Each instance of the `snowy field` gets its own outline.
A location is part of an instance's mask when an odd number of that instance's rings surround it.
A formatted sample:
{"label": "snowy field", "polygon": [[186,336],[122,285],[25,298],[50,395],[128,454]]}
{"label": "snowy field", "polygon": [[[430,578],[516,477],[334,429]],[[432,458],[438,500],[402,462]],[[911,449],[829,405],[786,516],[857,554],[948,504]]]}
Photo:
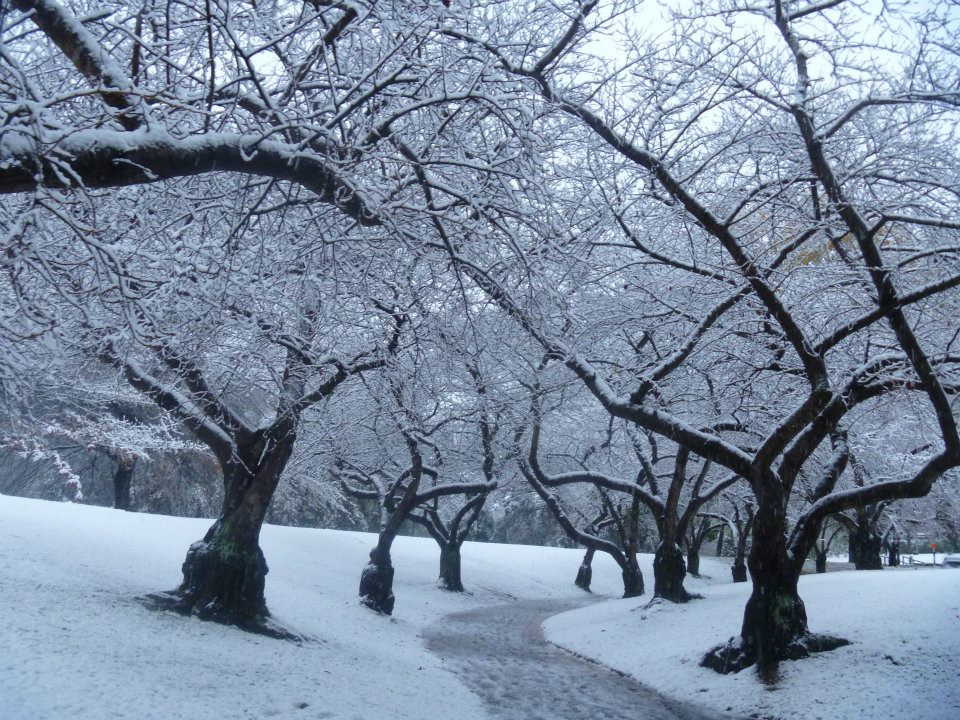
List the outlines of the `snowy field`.
{"label": "snowy field", "polygon": [[811,630],[842,636],[853,644],[803,661],[780,663],[778,684],[765,687],[751,670],[723,677],[696,664],[706,649],[738,634],[743,607],[750,592],[750,584],[719,584],[698,590],[705,598],[681,607],[647,599],[614,600],[556,616],[545,622],[546,635],[552,642],[640,679],[668,695],[683,696],[718,711],[761,718],[847,719],[960,720],[960,684],[956,668],[960,655],[960,570],[930,568],[835,572],[800,577],[800,593],[805,602]]}
{"label": "snowy field", "polygon": [[[439,552],[431,539],[398,538],[395,550],[397,608],[393,619],[375,615],[357,603],[356,587],[373,535],[266,526],[262,542],[268,562],[267,599],[275,618],[313,639],[301,645],[254,636],[231,628],[146,609],[135,600],[139,594],[176,587],[186,547],[204,533],[210,521],[124,513],[113,510],[0,496],[0,592],[5,606],[0,618],[0,717],[4,720],[91,718],[429,718],[467,720],[487,717],[479,698],[464,687],[422,643],[420,632],[443,615],[523,599],[584,597],[571,583],[582,553],[575,550],[468,543],[463,550],[464,581],[471,595],[450,594],[435,587]],[[696,659],[709,645],[735,633],[747,586],[727,584],[728,570],[706,557],[702,567],[715,581],[689,581],[689,587],[709,598],[683,607],[647,606],[647,599],[603,602],[548,620],[547,633],[553,640],[688,700],[734,714],[791,718],[864,717],[945,719],[960,717],[960,693],[953,664],[960,655],[960,572],[933,569],[831,574],[801,580],[813,629],[845,634],[856,644],[829,654],[782,666],[782,682],[772,690],[759,685],[751,671],[725,678],[696,668]],[[598,555],[593,586],[599,595],[618,594],[618,568]],[[644,576],[653,584],[648,557]]]}

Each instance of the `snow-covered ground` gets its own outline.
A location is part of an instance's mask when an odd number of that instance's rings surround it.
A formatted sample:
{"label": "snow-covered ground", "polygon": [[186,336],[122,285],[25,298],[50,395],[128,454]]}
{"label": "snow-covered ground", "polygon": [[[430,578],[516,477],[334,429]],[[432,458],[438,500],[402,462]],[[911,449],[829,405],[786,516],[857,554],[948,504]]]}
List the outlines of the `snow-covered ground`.
{"label": "snow-covered ground", "polygon": [[[300,646],[169,613],[148,610],[134,599],[140,594],[173,588],[180,582],[180,566],[188,546],[203,535],[211,521],[127,513],[108,509],[0,496],[0,720],[151,718],[198,720],[206,718],[456,718],[464,720],[487,717],[478,698],[447,672],[418,636],[423,628],[443,615],[520,598],[583,597],[572,584],[581,552],[537,547],[469,544],[463,550],[464,581],[472,595],[451,594],[436,587],[440,551],[432,539],[397,538],[394,555],[397,604],[393,619],[377,615],[357,603],[358,577],[376,538],[369,534],[266,526],[261,541],[268,563],[267,600],[275,619],[317,640]],[[598,557],[596,587],[614,595],[619,579],[614,564]]]}
{"label": "snow-covered ground", "polygon": [[[180,578],[179,566],[189,544],[203,535],[210,521],[124,513],[113,510],[0,496],[0,716],[3,720],[131,718],[454,718],[472,720],[488,717],[482,703],[424,647],[420,632],[444,615],[521,599],[584,598],[571,583],[582,554],[577,550],[467,543],[463,552],[464,580],[472,594],[445,593],[435,585],[439,552],[431,539],[398,538],[395,550],[397,608],[393,619],[378,616],[357,604],[356,587],[373,535],[266,526],[262,541],[268,563],[267,600],[276,619],[314,639],[301,645],[248,634],[235,629],[145,608],[134,599],[141,594],[175,587]],[[690,581],[689,586],[709,598],[683,607],[656,606],[644,611],[645,600],[603,602],[548,621],[547,630],[556,640],[689,701],[745,715],[755,711],[792,718],[882,716],[938,719],[960,717],[960,693],[951,664],[960,654],[960,572],[933,569],[831,574],[802,581],[813,628],[848,636],[856,645],[811,660],[784,664],[782,683],[773,691],[760,687],[750,672],[722,678],[696,668],[695,661],[707,646],[735,633],[746,587],[727,584],[728,570],[706,557],[702,567],[715,581]],[[596,557],[594,587],[598,594],[618,595],[619,571],[606,557]],[[648,557],[643,570],[652,584]]]}
{"label": "snow-covered ground", "polygon": [[851,645],[801,661],[780,663],[778,683],[766,687],[752,670],[725,677],[699,667],[698,660],[708,648],[738,634],[743,608],[750,591],[750,584],[718,584],[699,590],[705,598],[680,607],[647,599],[614,600],[555,616],[545,622],[546,635],[552,642],[635,677],[669,695],[684,697],[701,705],[740,716],[802,719],[873,718],[888,720],[957,720],[960,716],[960,686],[956,664],[960,656],[960,571],[930,567],[838,572],[801,576],[800,587],[812,631],[838,635],[852,641]]}

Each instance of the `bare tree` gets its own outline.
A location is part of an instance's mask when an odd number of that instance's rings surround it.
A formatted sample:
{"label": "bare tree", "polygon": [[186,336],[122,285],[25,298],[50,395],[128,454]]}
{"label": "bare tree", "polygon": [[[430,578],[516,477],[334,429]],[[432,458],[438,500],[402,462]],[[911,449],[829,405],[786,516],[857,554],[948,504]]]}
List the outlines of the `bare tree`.
{"label": "bare tree", "polygon": [[[735,8],[719,3],[716,10],[674,19],[670,40],[636,39],[627,71],[593,82],[583,41],[604,18],[596,2],[570,3],[570,23],[551,40],[533,39],[518,52],[499,35],[448,30],[450,34],[490,53],[507,71],[531,84],[546,105],[586,126],[618,173],[636,176],[632,199],[614,186],[606,198],[624,239],[617,243],[605,229],[602,241],[698,281],[688,285],[694,293],[726,291],[711,309],[687,319],[688,338],[674,354],[625,373],[617,359],[598,361],[596,338],[588,350],[520,298],[512,283],[540,286],[538,277],[509,278],[491,271],[462,244],[447,244],[460,269],[501,305],[545,350],[575,373],[610,413],[660,435],[746,479],[757,499],[749,563],[754,586],[739,638],[707,655],[704,663],[726,672],[757,663],[761,668],[835,644],[832,639],[808,636],[806,612],[796,588],[800,570],[827,516],[860,504],[924,495],[944,472],[960,463],[960,443],[951,398],[957,357],[951,353],[954,331],[944,312],[957,304],[955,184],[930,177],[956,177],[955,145],[943,144],[942,123],[955,121],[956,92],[936,62],[954,46],[936,17],[924,22],[939,42],[922,44],[907,62],[928,69],[907,79],[886,71],[865,46],[848,47],[841,27],[852,3],[776,2],[771,7]],[[653,391],[712,352],[739,359],[742,380],[730,382],[758,412],[751,423],[764,439],[756,446],[737,444],[651,401]],[[837,489],[848,459],[848,434],[878,420],[880,397],[926,424],[932,418],[937,439],[901,479],[887,479],[854,489]],[[637,229],[652,219],[662,220],[693,250],[692,258],[650,247]],[[823,62],[856,69],[864,79],[860,84],[812,78],[807,66],[816,47]],[[811,503],[790,523],[788,502],[802,468],[812,479]],[[767,27],[730,40],[725,19],[741,12]],[[898,120],[902,130],[891,134],[875,119],[880,111]],[[778,52],[757,51],[772,32],[781,37]],[[760,363],[730,342],[735,338],[759,349]],[[438,183],[421,170],[421,185],[438,193]],[[867,144],[875,163],[859,171]],[[910,308],[922,308],[924,321],[908,321]],[[646,113],[623,103],[644,97]],[[911,392],[926,399],[922,408],[906,399]],[[928,262],[947,253],[946,265]],[[678,45],[688,54],[678,64]]]}

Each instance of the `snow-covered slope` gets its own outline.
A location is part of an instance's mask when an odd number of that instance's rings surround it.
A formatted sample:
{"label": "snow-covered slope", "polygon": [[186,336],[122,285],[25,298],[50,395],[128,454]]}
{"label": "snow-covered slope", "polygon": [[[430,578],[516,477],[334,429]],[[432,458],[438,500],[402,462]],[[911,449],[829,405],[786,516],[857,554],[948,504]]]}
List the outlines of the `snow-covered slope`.
{"label": "snow-covered slope", "polygon": [[[439,551],[431,539],[398,538],[395,549],[397,607],[393,619],[376,615],[356,602],[358,576],[375,539],[368,534],[266,526],[262,540],[268,563],[267,600],[276,619],[314,639],[299,646],[176,615],[148,610],[134,599],[141,594],[176,587],[187,546],[205,533],[210,521],[157,516],[0,496],[0,716],[3,720],[133,718],[193,719],[218,718],[430,718],[472,720],[487,717],[479,700],[424,647],[420,632],[443,615],[520,598],[583,598],[572,582],[582,554],[575,550],[468,543],[463,550],[464,581],[471,595],[450,594],[436,587]],[[960,572],[944,570],[834,574],[802,580],[813,627],[852,638],[856,645],[809,661],[783,664],[784,682],[771,692],[758,686],[751,673],[722,678],[695,668],[695,659],[709,645],[735,633],[747,587],[728,584],[729,570],[705,557],[702,568],[714,581],[689,580],[687,586],[709,598],[681,607],[658,605],[644,611],[647,599],[603,602],[548,621],[548,632],[561,643],[633,674],[690,702],[797,719],[821,717],[960,718],[960,692],[950,665],[960,654]],[[598,594],[620,595],[619,570],[607,557],[597,555],[593,585]],[[641,563],[649,584],[653,584],[649,556]]]}
{"label": "snow-covered slope", "polygon": [[960,570],[932,568],[906,568],[877,571],[843,571],[801,576],[800,588],[812,630],[846,637],[853,644],[800,661],[780,663],[778,683],[765,687],[752,670],[725,677],[699,667],[697,662],[707,649],[739,633],[742,611],[750,591],[749,583],[717,585],[699,590],[706,598],[683,606],[640,600],[615,600],[555,616],[545,623],[546,636],[555,643],[631,675],[669,695],[686,698],[701,705],[742,716],[799,719],[960,720],[960,682],[955,671],[960,654]]}
{"label": "snow-covered slope", "polygon": [[[0,496],[0,717],[4,720],[131,718],[420,718],[485,718],[478,699],[441,667],[439,659],[426,651],[418,635],[423,627],[445,614],[518,598],[582,596],[572,583],[582,553],[569,550],[467,543],[463,551],[464,581],[472,595],[451,594],[436,587],[440,551],[431,539],[398,538],[395,549],[397,607],[391,620],[357,604],[358,576],[376,539],[370,534],[265,526],[261,542],[268,562],[267,601],[276,619],[317,640],[298,646],[215,624],[146,609],[134,599],[141,594],[175,587],[181,578],[179,568],[189,544],[203,536],[211,521],[127,513],[101,508]],[[597,557],[595,587],[615,595],[620,577],[612,561]]]}

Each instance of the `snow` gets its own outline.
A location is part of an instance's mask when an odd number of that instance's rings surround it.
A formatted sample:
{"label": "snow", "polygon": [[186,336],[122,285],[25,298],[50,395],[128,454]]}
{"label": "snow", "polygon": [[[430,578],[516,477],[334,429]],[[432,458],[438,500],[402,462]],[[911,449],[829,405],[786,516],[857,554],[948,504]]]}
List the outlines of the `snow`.
{"label": "snow", "polygon": [[838,635],[852,641],[852,645],[799,661],[780,663],[778,683],[764,686],[752,669],[724,677],[697,665],[705,650],[737,634],[751,584],[714,584],[698,590],[705,599],[679,606],[643,598],[605,602],[550,618],[545,624],[546,635],[552,642],[642,680],[668,695],[683,697],[717,711],[762,718],[818,719],[882,717],[886,720],[954,720],[960,717],[960,683],[953,679],[956,660],[960,655],[960,572],[936,568],[906,568],[877,571],[842,571],[802,576],[799,587],[812,631]]}
{"label": "snow", "polygon": [[[143,607],[136,596],[177,586],[186,549],[203,535],[211,521],[128,513],[102,508],[0,496],[0,687],[0,716],[5,720],[92,718],[370,718],[487,718],[488,710],[438,656],[429,651],[421,637],[429,627],[432,638],[444,632],[445,616],[491,608],[515,601],[554,601],[566,607],[587,598],[572,582],[583,554],[580,550],[468,543],[463,548],[464,581],[471,594],[448,593],[435,585],[440,552],[432,539],[397,538],[394,555],[397,603],[394,618],[379,616],[358,604],[357,585],[374,538],[371,534],[265,526],[261,542],[268,562],[267,599],[276,620],[310,639],[298,645]],[[566,647],[631,674],[668,695],[720,711],[795,719],[874,716],[936,720],[960,717],[960,686],[946,680],[960,651],[960,572],[925,568],[806,576],[800,582],[813,629],[842,635],[854,641],[853,646],[781,666],[782,681],[772,690],[759,684],[752,671],[722,677],[696,667],[697,658],[710,646],[735,634],[749,586],[729,584],[729,570],[719,561],[703,557],[702,569],[714,579],[688,580],[688,588],[707,597],[684,606],[649,604],[651,557],[642,560],[649,595],[633,600],[608,599],[549,619],[545,625],[548,637]],[[621,588],[618,567],[599,553],[594,562],[594,588],[599,596],[617,597]]]}
{"label": "snow", "polygon": [[[419,634],[443,615],[520,598],[584,597],[572,582],[583,553],[562,549],[468,543],[463,548],[463,581],[472,595],[451,594],[436,587],[440,550],[430,538],[397,538],[394,554],[397,606],[392,620],[359,605],[356,587],[376,537],[370,534],[265,526],[261,542],[268,563],[267,602],[275,619],[314,640],[298,646],[192,618],[146,609],[134,599],[141,594],[174,588],[180,581],[180,565],[190,544],[202,537],[211,521],[128,513],[102,508],[0,496],[0,592],[5,607],[0,616],[0,716],[5,720],[92,718],[331,718],[337,719],[455,717],[464,720],[487,717],[478,698],[441,667],[441,660],[426,650]],[[613,563],[598,557],[595,585],[604,592],[616,593],[619,573]]]}

